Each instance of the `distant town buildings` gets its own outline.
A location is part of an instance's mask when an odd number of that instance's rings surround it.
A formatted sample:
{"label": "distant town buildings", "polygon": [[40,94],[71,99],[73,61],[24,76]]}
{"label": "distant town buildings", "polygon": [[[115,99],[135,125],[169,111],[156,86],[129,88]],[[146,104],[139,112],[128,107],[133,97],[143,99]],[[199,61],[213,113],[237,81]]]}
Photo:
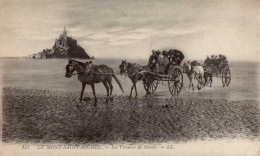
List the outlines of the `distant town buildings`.
{"label": "distant town buildings", "polygon": [[45,49],[42,51],[35,54],[29,55],[29,58],[41,59],[54,58],[69,58],[67,57],[74,58],[82,58],[86,59],[95,58],[89,56],[82,47],[77,44],[77,40],[72,39],[72,38],[67,36],[67,32],[65,28],[64,29],[63,33],[59,36],[59,39],[56,39],[52,49]]}
{"label": "distant town buildings", "polygon": [[44,59],[51,58],[51,57],[53,54],[53,50],[51,49],[45,49],[41,52],[36,53],[28,56],[30,57],[28,58],[37,59]]}

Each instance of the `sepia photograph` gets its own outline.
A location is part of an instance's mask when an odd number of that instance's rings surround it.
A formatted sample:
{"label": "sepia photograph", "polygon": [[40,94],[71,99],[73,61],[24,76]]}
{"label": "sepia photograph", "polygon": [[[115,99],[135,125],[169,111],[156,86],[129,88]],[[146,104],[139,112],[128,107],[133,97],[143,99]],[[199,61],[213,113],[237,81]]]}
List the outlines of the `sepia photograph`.
{"label": "sepia photograph", "polygon": [[260,101],[259,97],[260,29],[260,0],[119,0],[0,0],[0,46],[1,148],[0,156],[55,155],[149,155],[236,156],[260,156]]}

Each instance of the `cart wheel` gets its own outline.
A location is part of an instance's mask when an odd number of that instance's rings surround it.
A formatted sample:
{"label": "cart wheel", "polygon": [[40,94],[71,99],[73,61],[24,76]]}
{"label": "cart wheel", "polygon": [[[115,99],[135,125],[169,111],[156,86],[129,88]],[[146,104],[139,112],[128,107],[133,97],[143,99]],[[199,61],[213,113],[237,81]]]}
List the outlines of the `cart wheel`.
{"label": "cart wheel", "polygon": [[159,78],[155,76],[147,76],[147,77],[144,81],[143,79],[144,88],[146,91],[152,94],[156,91],[159,81]]}
{"label": "cart wheel", "polygon": [[231,73],[229,68],[227,67],[223,69],[222,74],[222,81],[223,87],[228,86],[229,86],[229,85],[231,81]]}
{"label": "cart wheel", "polygon": [[183,86],[183,77],[182,70],[178,67],[173,67],[169,73],[168,78],[169,76],[168,83],[169,90],[172,96],[180,93],[181,90]]}

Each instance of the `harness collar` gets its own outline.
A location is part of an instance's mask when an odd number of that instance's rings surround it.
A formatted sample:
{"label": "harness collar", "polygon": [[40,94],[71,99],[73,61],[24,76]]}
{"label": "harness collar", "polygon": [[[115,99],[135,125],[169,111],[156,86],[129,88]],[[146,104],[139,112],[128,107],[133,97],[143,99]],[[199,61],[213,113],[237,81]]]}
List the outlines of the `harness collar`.
{"label": "harness collar", "polygon": [[[127,65],[128,67],[130,63],[126,62],[125,68],[126,68],[126,72],[123,73],[123,75],[130,77],[136,74],[137,73],[131,71],[138,65],[135,63],[134,62],[133,67],[129,68],[127,68]],[[132,73],[131,74],[131,72],[132,72]]]}

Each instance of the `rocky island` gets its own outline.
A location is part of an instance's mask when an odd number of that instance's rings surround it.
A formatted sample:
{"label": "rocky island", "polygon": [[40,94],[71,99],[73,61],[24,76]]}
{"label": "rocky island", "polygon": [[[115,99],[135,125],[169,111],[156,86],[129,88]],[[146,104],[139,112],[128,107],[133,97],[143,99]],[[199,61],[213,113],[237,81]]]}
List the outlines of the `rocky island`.
{"label": "rocky island", "polygon": [[77,40],[76,40],[71,37],[69,37],[68,38],[66,29],[64,27],[64,30],[62,34],[60,35],[58,39],[56,39],[52,49],[44,49],[43,51],[30,55],[29,54],[29,58],[33,58],[32,59],[36,58],[40,59],[55,58],[75,58],[90,59],[95,57],[90,57],[86,52],[81,46],[77,44]]}

